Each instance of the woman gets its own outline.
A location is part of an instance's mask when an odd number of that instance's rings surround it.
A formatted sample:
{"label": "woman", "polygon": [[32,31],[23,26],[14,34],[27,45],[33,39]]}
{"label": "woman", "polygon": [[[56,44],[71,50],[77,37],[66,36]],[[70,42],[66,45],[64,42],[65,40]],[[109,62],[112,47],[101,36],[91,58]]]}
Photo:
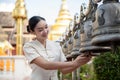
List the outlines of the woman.
{"label": "woman", "polygon": [[30,18],[29,23],[27,27],[27,31],[35,35],[36,35],[36,39],[30,42],[25,43],[24,47],[23,48],[25,56],[29,62],[32,69],[32,71],[31,80],[58,80],[57,74],[57,70],[59,70],[63,73],[65,74],[71,72],[80,66],[88,62],[91,58],[92,57],[83,57],[79,56],[73,61],[69,62],[65,62],[66,60],[65,56],[64,55],[60,46],[61,45],[59,45],[55,42],[51,41],[47,39],[49,31],[48,26],[44,18],[39,16],[34,16]]}

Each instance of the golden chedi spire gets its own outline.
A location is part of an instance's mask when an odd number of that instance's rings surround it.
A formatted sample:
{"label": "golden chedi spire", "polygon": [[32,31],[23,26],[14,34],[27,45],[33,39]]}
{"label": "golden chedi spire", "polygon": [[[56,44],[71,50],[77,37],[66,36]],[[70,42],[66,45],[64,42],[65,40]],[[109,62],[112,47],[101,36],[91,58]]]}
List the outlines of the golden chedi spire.
{"label": "golden chedi spire", "polygon": [[17,33],[16,36],[16,54],[18,55],[22,55],[23,53],[22,47],[23,45],[23,25],[24,21],[27,17],[27,11],[25,7],[25,3],[24,0],[17,0],[15,4],[15,7],[12,14],[14,19],[16,20]]}
{"label": "golden chedi spire", "polygon": [[49,39],[54,40],[58,40],[61,35],[62,37],[63,32],[65,32],[65,30],[69,25],[69,24],[72,19],[72,18],[68,9],[66,2],[66,0],[62,0],[62,2],[58,16],[55,21],[55,24],[51,26],[51,31],[50,32]]}
{"label": "golden chedi spire", "polygon": [[15,7],[12,13],[13,17],[13,18],[18,19],[19,18],[26,19],[27,17],[27,11],[25,7],[25,3],[24,0],[17,0],[15,4]]}

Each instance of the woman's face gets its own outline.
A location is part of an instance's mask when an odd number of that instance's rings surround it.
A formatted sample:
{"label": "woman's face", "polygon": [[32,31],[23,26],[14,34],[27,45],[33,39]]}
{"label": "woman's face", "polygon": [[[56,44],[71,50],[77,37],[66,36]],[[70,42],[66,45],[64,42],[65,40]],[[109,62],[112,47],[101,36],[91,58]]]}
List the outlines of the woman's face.
{"label": "woman's face", "polygon": [[35,34],[37,39],[39,39],[46,40],[48,36],[49,28],[48,30],[48,26],[46,22],[47,21],[42,20],[40,21],[39,21],[34,29],[34,34]]}

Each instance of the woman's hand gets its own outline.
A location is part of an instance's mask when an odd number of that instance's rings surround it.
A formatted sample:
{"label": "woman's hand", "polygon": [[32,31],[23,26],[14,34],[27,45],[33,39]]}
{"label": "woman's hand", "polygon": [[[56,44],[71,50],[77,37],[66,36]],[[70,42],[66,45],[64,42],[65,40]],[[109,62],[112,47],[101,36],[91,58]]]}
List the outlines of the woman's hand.
{"label": "woman's hand", "polygon": [[90,61],[92,57],[90,56],[92,55],[86,56],[80,55],[73,61],[76,67],[82,66],[83,65]]}
{"label": "woman's hand", "polygon": [[80,55],[73,61],[71,61],[72,65],[71,67],[61,69],[60,71],[64,74],[69,73],[75,70],[79,67],[85,64],[91,60],[91,55],[88,56]]}

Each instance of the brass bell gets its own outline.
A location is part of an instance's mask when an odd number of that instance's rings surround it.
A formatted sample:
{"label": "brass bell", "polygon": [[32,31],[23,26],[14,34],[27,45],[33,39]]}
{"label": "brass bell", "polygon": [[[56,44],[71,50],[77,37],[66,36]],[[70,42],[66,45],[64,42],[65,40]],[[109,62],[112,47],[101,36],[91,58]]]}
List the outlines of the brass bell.
{"label": "brass bell", "polygon": [[64,37],[61,45],[63,53],[65,54],[65,57],[68,53],[68,37],[65,33],[64,36]]}
{"label": "brass bell", "polygon": [[80,21],[80,25],[81,29],[80,34],[81,46],[80,44],[81,48],[80,46],[80,52],[83,53],[89,52],[92,53],[91,55],[93,55],[94,52],[94,56],[96,53],[96,55],[102,52],[110,51],[110,47],[103,47],[91,45],[93,44],[91,42],[92,38],[93,26],[92,28],[93,24],[93,22],[92,22],[94,19],[94,12],[96,11],[97,7],[96,5],[98,4],[92,2],[92,0],[90,0],[89,4],[88,8],[89,6],[89,8],[85,14],[83,14],[82,10],[83,8],[82,7],[84,7],[85,6],[81,6],[81,13]]}
{"label": "brass bell", "polygon": [[79,16],[77,12],[74,17],[74,21],[73,30],[73,38],[74,36],[73,41],[73,47],[71,55],[74,57],[78,56],[79,54],[80,56],[79,48],[80,50],[80,31],[79,24],[78,19],[79,21]]}
{"label": "brass bell", "polygon": [[[81,43],[80,52],[82,53],[89,52],[96,53],[97,56],[97,53],[106,52],[106,51],[110,51],[110,48],[109,47],[105,47],[97,46],[92,45],[91,41],[92,39],[92,21],[91,20],[87,20],[84,22],[83,29],[80,34],[81,36],[80,40],[81,38]],[[82,25],[81,24],[81,26],[82,26]]]}
{"label": "brass bell", "polygon": [[92,44],[94,45],[101,46],[107,46],[116,45],[120,45],[120,5],[119,0],[103,0],[103,4],[101,4],[98,8],[96,12],[95,21],[93,23],[93,31],[92,38],[93,36],[92,40]]}
{"label": "brass bell", "polygon": [[73,26],[71,21],[69,24],[68,30],[69,28],[68,33],[68,39],[69,37],[68,42],[68,54],[71,54],[73,47],[73,38],[72,31],[71,27]]}

